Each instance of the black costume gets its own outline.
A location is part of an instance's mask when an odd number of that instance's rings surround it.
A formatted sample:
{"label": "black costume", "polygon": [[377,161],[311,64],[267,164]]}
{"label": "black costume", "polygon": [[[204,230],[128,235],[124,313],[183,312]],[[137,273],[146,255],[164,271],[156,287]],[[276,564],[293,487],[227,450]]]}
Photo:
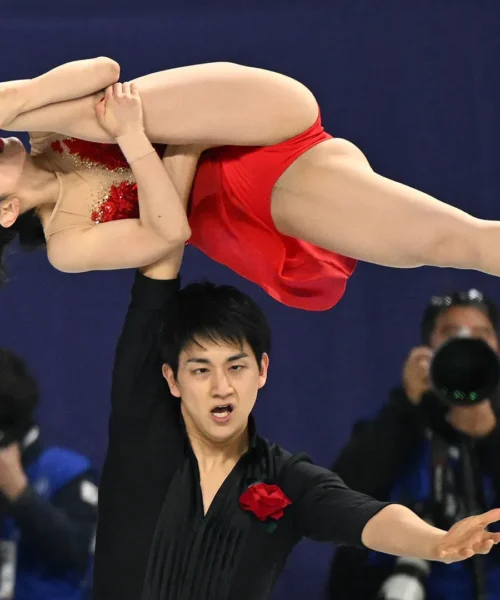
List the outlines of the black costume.
{"label": "black costume", "polygon": [[[347,488],[336,474],[312,464],[305,455],[294,456],[258,436],[250,418],[250,447],[220,488],[205,517],[197,462],[187,437],[180,411],[179,400],[171,396],[162,375],[157,340],[164,306],[179,288],[179,280],[165,281],[151,280],[137,273],[131,303],[117,350],[113,379],[109,445],[100,487],[99,515],[96,554],[94,600],[262,600],[267,598],[295,544],[303,537],[362,547],[361,534],[367,522],[386,505]],[[239,505],[239,497],[255,480],[278,485],[292,502],[285,510],[274,531]]]}

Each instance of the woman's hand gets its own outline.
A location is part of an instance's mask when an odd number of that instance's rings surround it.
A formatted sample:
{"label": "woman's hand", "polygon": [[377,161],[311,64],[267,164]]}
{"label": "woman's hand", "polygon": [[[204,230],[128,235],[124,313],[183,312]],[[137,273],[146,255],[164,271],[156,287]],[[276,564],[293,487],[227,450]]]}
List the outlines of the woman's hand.
{"label": "woman's hand", "polygon": [[105,96],[95,107],[97,118],[100,124],[110,136],[117,138],[128,133],[135,131],[144,131],[144,125],[142,103],[138,90],[133,83],[117,83],[106,89]]}

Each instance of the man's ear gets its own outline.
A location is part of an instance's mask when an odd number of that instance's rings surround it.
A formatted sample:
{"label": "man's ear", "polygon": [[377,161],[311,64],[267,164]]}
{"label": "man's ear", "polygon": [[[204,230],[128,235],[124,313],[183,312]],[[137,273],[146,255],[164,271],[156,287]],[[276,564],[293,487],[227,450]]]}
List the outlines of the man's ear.
{"label": "man's ear", "polygon": [[259,389],[261,389],[266,383],[268,374],[269,362],[269,357],[267,353],[263,353],[260,366],[259,381]]}
{"label": "man's ear", "polygon": [[181,394],[177,382],[175,375],[171,367],[167,364],[162,364],[162,372],[163,376],[167,382],[171,393],[175,397],[180,398]]}

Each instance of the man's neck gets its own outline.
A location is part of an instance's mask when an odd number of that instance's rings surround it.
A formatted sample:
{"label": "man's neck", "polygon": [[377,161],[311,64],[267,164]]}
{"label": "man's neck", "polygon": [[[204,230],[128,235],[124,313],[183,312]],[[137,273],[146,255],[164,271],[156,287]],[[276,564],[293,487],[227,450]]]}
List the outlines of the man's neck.
{"label": "man's neck", "polygon": [[248,425],[243,431],[239,432],[229,439],[222,442],[218,442],[208,439],[199,432],[189,421],[185,421],[186,425],[186,429],[191,445],[193,451],[197,459],[201,471],[211,471],[225,466],[229,464],[234,465],[249,448],[249,438]]}

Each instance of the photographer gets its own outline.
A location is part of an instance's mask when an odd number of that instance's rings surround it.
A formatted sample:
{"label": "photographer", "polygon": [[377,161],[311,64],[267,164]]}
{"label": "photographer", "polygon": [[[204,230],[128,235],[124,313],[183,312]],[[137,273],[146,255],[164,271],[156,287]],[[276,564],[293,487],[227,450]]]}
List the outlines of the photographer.
{"label": "photographer", "polygon": [[[355,425],[352,436],[332,467],[349,487],[384,501],[395,501],[406,505],[426,520],[439,527],[448,528],[456,521],[481,510],[500,506],[500,427],[498,421],[498,390],[476,403],[458,405],[444,402],[434,391],[431,369],[436,350],[458,340],[463,334],[482,340],[484,349],[497,364],[499,348],[496,306],[479,292],[472,290],[445,297],[434,297],[425,311],[421,325],[421,346],[411,349],[403,368],[402,386],[391,391],[388,401],[373,420],[360,422]],[[495,547],[489,556],[449,566],[432,563],[398,560],[365,550],[338,548],[334,559],[330,579],[330,598],[337,600],[374,600],[378,598],[396,600],[451,600],[500,599],[500,549]]]}
{"label": "photographer", "polygon": [[23,361],[8,350],[0,348],[0,600],[83,600],[88,592],[89,575],[97,514],[97,496],[96,477],[88,459],[70,450],[46,446],[42,443],[34,415],[38,402],[37,384]]}

